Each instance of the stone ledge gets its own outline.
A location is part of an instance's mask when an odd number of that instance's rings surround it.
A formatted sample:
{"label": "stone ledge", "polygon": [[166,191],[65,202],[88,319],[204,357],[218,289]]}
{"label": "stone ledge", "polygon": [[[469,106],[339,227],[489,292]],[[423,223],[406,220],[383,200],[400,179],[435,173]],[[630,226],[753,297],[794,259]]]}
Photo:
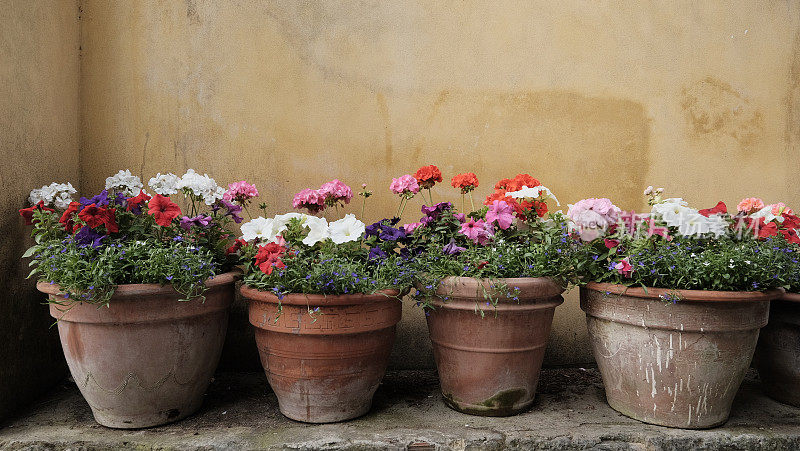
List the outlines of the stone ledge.
{"label": "stone ledge", "polygon": [[276,400],[261,373],[225,373],[217,376],[199,413],[178,423],[145,430],[123,431],[108,429],[94,423],[89,409],[72,383],[66,383],[0,429],[0,449],[177,449],[181,450],[234,449],[327,449],[331,450],[408,449],[545,449],[549,450],[618,449],[647,450],[722,449],[800,449],[800,410],[773,401],[763,395],[755,373],[749,375],[736,399],[731,419],[722,427],[703,431],[679,430],[644,424],[618,414],[605,404],[601,381],[597,371],[572,368],[543,370],[537,401],[532,409],[520,415],[504,418],[487,418],[464,415],[448,409],[441,401],[435,373],[430,371],[402,371],[389,373],[377,393],[372,411],[365,416],[346,423],[322,425],[309,425],[288,420],[279,413]]}

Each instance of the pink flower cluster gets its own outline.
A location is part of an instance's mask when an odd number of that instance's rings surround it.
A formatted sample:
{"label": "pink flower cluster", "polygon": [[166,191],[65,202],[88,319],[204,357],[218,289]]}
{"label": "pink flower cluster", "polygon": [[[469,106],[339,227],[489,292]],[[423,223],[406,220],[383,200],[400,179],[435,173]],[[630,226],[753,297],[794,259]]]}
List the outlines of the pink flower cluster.
{"label": "pink flower cluster", "polygon": [[293,202],[293,207],[299,209],[304,208],[308,210],[311,214],[315,214],[325,209],[326,206],[333,206],[340,202],[348,204],[353,196],[351,188],[339,180],[335,179],[325,183],[317,190],[306,188],[294,195]]}
{"label": "pink flower cluster", "polygon": [[621,210],[610,201],[612,200],[605,198],[587,198],[579,201],[569,207],[567,214],[579,233],[583,241],[591,241],[596,238],[604,231],[618,222],[620,216]]}
{"label": "pink flower cluster", "polygon": [[501,200],[494,200],[488,210],[485,216],[485,219],[488,224],[493,224],[495,221],[499,227],[504,230],[510,227],[515,217],[513,207],[506,202]]}
{"label": "pink flower cluster", "polygon": [[459,232],[477,244],[486,245],[494,235],[494,231],[492,225],[483,220],[475,220],[471,217],[468,221],[462,223]]}
{"label": "pink flower cluster", "polygon": [[411,175],[407,174],[401,176],[397,178],[393,178],[389,188],[395,194],[401,195],[402,194],[415,194],[419,192],[420,188],[419,184],[416,178]]}
{"label": "pink flower cluster", "polygon": [[259,193],[255,186],[245,181],[239,181],[228,185],[228,188],[223,195],[223,199],[228,202],[236,202],[240,204],[244,204],[247,201],[255,197],[259,196]]}

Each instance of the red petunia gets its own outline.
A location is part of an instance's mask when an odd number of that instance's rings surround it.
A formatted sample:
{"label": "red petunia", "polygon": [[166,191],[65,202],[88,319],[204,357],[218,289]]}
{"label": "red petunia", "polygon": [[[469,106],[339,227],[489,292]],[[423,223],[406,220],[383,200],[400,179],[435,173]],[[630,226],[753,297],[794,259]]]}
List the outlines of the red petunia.
{"label": "red petunia", "polygon": [[146,204],[152,197],[148,195],[141,189],[140,192],[137,196],[127,199],[127,204],[126,211],[134,211],[137,215],[141,210],[142,204]]}
{"label": "red petunia", "polygon": [[719,213],[724,214],[728,212],[725,202],[719,201],[715,207],[709,209],[705,209],[699,210],[700,214],[708,218],[710,215]]}
{"label": "red petunia", "polygon": [[245,240],[241,239],[236,239],[234,243],[228,248],[226,250],[226,255],[236,253],[245,245],[248,243]]}
{"label": "red petunia", "polygon": [[37,210],[50,212],[54,212],[54,210],[50,208],[44,207],[44,201],[40,200],[37,205],[22,209],[19,210],[20,215],[25,219],[26,225],[31,225],[35,222],[33,219],[33,213]]}
{"label": "red petunia", "polygon": [[281,268],[285,268],[286,266],[280,257],[282,256],[286,249],[282,246],[275,243],[269,243],[260,247],[255,257],[255,263],[261,271],[269,275],[272,273],[274,267]]}
{"label": "red petunia", "polygon": [[80,225],[76,224],[74,219],[74,215],[80,211],[80,203],[72,201],[69,205],[60,218],[59,222],[64,225],[65,230],[69,233],[73,233],[80,229]]}
{"label": "red petunia", "polygon": [[175,218],[181,214],[181,210],[179,206],[169,199],[171,198],[157,194],[148,203],[149,208],[148,213],[154,217],[156,224],[166,227],[170,226],[174,218]]}
{"label": "red petunia", "polygon": [[78,217],[89,227],[93,229],[103,225],[106,227],[107,233],[115,233],[119,231],[119,229],[115,218],[116,214],[116,210],[112,208],[99,207],[95,204],[90,204],[85,207],[78,213]]}
{"label": "red petunia", "polygon": [[441,172],[437,166],[433,165],[429,165],[421,167],[417,170],[414,176],[417,180],[422,188],[430,189],[432,187],[438,182],[442,182],[442,176]]}
{"label": "red petunia", "polygon": [[459,174],[453,177],[451,181],[451,185],[455,188],[461,188],[462,194],[471,191],[479,186],[478,180],[475,174],[470,172],[471,173],[467,173]]}

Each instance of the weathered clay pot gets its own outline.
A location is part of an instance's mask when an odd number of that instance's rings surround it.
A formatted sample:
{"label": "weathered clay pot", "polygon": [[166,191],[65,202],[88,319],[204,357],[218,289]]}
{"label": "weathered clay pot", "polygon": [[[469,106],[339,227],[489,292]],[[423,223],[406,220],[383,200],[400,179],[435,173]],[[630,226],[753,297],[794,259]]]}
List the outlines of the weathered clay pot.
{"label": "weathered clay pot", "polygon": [[[211,381],[219,359],[227,328],[228,311],[235,295],[234,282],[238,273],[231,272],[219,275],[207,281],[206,300],[178,301],[182,296],[171,287],[154,284],[118,285],[108,308],[78,302],[68,308],[51,304],[50,313],[56,319],[63,349],[72,377],[91,408],[97,422],[111,428],[140,428],[154,426],[179,420],[193,413],[200,407],[204,393]],[[68,301],[60,293],[59,285],[40,282],[36,287],[55,301]]]}
{"label": "weathered clay pot", "polygon": [[[532,405],[555,308],[563,302],[562,293],[565,289],[549,278],[510,278],[491,281],[464,277],[450,277],[442,280],[432,304],[435,308],[428,312],[427,321],[444,399],[449,407],[467,414],[489,416],[508,416],[522,411]],[[505,284],[509,288],[518,288],[519,301],[505,298],[492,288],[492,284]],[[486,305],[485,292],[499,298],[497,308]],[[484,309],[484,317],[477,313],[477,309]]]}
{"label": "weathered clay pot", "polygon": [[[373,396],[386,370],[395,335],[395,327],[401,317],[402,306],[398,291],[387,291],[370,295],[323,295],[289,294],[279,300],[274,294],[243,286],[240,293],[249,300],[249,316],[251,324],[255,326],[255,337],[264,370],[270,385],[277,396],[281,412],[290,419],[312,423],[326,423],[348,420],[369,412]],[[312,315],[309,310],[320,309]]]}
{"label": "weathered clay pot", "polygon": [[755,360],[765,393],[772,398],[780,402],[800,407],[800,294],[794,293],[786,293],[779,299],[771,302],[769,324],[761,330]]}
{"label": "weathered clay pot", "polygon": [[[644,422],[665,426],[692,429],[710,428],[724,423],[729,416],[731,405],[753,357],[760,329],[767,323],[770,300],[781,295],[780,289],[765,293],[631,288],[615,284],[591,283],[581,290],[581,307],[586,312],[588,329],[595,358],[602,376],[609,405],[622,414]],[[661,299],[662,295],[681,298],[675,303]]]}

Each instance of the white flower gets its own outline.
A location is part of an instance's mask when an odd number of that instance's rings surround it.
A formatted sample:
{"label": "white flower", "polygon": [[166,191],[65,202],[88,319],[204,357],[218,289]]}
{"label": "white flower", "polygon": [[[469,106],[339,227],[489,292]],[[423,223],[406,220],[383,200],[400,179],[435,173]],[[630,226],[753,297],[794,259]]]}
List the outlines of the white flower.
{"label": "white flower", "polygon": [[540,185],[541,186],[531,187],[524,186],[519,190],[514,192],[510,192],[506,193],[506,196],[511,197],[515,199],[524,198],[539,198],[543,192],[550,198],[554,200],[559,207],[560,203],[557,199],[547,187]]}
{"label": "white flower", "polygon": [[241,225],[242,239],[249,242],[254,240],[257,238],[268,241],[274,239],[274,220],[271,218],[258,217]]}
{"label": "white flower", "polygon": [[140,178],[131,174],[130,170],[120,170],[118,173],[106,179],[105,189],[118,191],[127,196],[133,196],[138,194],[143,186]]}
{"label": "white flower", "polygon": [[647,196],[648,195],[652,194],[654,191],[654,187],[651,185],[644,190],[643,194]]}
{"label": "white flower", "polygon": [[176,185],[177,190],[186,189],[196,196],[202,199],[207,205],[211,205],[218,199],[222,197],[222,193],[224,193],[224,189],[220,190],[220,188],[217,184],[214,179],[205,174],[201,175],[190,168],[185,175],[184,174]]}
{"label": "white flower", "polygon": [[676,227],[680,227],[685,218],[692,215],[699,215],[698,211],[688,207],[686,202],[679,198],[670,198],[672,199],[667,199],[661,203],[654,204],[651,209],[651,213],[659,215],[668,226]]}
{"label": "white flower", "polygon": [[757,220],[757,219],[764,218],[766,224],[767,223],[776,220],[783,223],[784,219],[782,215],[775,215],[773,212],[773,205],[767,205],[761,209],[756,212],[751,214],[750,217]]}
{"label": "white flower", "polygon": [[176,175],[172,173],[163,174],[159,173],[154,177],[150,178],[148,185],[156,193],[163,196],[169,196],[177,193],[179,189],[177,188],[180,178]]}
{"label": "white flower", "polygon": [[31,204],[35,205],[42,201],[46,207],[53,206],[58,209],[66,209],[72,200],[72,195],[77,192],[70,183],[62,184],[55,182],[37,189],[32,190],[29,195],[29,200]]}
{"label": "white flower", "polygon": [[348,214],[343,218],[335,221],[330,224],[329,228],[331,240],[336,244],[341,244],[347,242],[358,240],[365,232],[365,224],[359,220],[352,214]]}
{"label": "white flower", "polygon": [[311,246],[330,237],[330,233],[328,227],[327,219],[313,216],[305,216],[303,224],[305,227],[309,228],[309,233],[302,241],[306,246]]}

